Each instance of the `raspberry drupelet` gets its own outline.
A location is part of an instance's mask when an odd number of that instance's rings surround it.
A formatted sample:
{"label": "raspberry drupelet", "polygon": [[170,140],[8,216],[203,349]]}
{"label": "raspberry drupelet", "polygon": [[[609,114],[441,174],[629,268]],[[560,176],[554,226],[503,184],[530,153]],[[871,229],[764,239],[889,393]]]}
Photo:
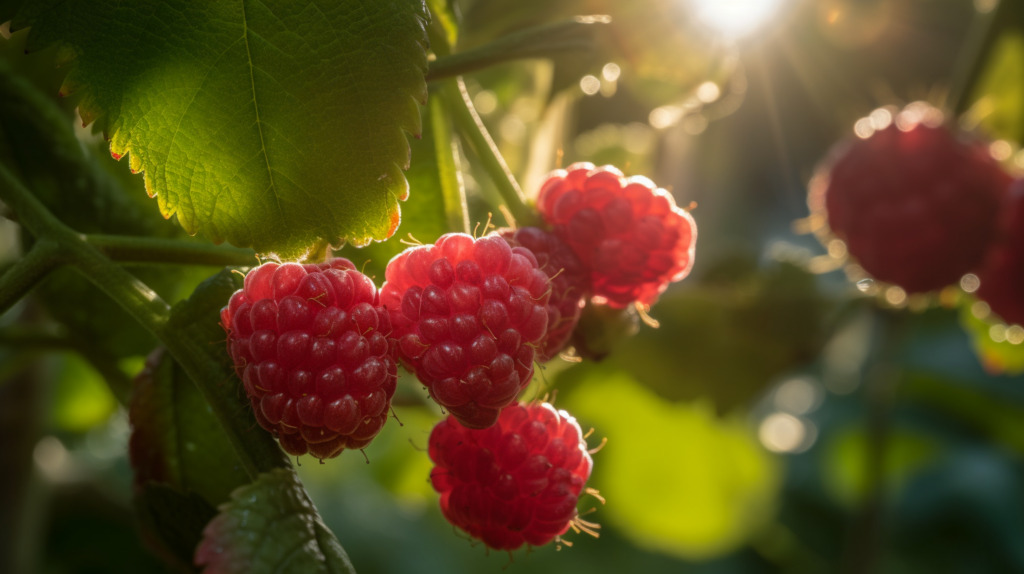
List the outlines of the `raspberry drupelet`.
{"label": "raspberry drupelet", "polygon": [[563,410],[557,410],[548,403],[531,403],[511,406],[503,410],[496,424],[484,430],[467,429],[451,416],[435,426],[429,438],[429,456],[435,465],[430,476],[433,487],[440,495],[440,508],[448,521],[493,549],[514,550],[525,544],[537,546],[546,544],[560,536],[575,524],[589,531],[597,526],[581,522],[577,513],[577,502],[585,487],[591,473],[593,463],[577,421]]}
{"label": "raspberry drupelet", "polygon": [[347,259],[337,258],[323,264],[265,263],[247,273],[243,289],[235,292],[221,314],[221,322],[228,335],[228,350],[260,425],[277,436],[284,451],[294,455],[309,453],[321,460],[339,455],[345,449],[360,449],[368,445],[385,424],[396,387],[397,365],[392,346],[390,317],[380,302],[376,286]]}
{"label": "raspberry drupelet", "polygon": [[683,279],[692,267],[697,228],[689,213],[677,207],[673,197],[644,177],[625,178],[619,170],[611,166],[596,167],[589,163],[576,163],[563,170],[554,171],[542,186],[537,199],[538,210],[557,235],[570,246],[590,273],[591,285],[596,298],[615,308],[624,308],[636,302],[648,305],[654,303],[671,282]]}
{"label": "raspberry drupelet", "polygon": [[413,247],[397,255],[388,263],[385,283],[381,290],[381,302],[389,310],[401,360],[427,388],[434,400],[468,427],[483,428],[493,424],[502,408],[512,403],[532,378],[536,350],[547,331],[547,306],[550,294],[549,279],[539,268],[535,256],[524,247],[511,247],[502,237],[490,236],[475,239],[467,234],[452,233],[440,237],[435,244]]}
{"label": "raspberry drupelet", "polygon": [[537,361],[543,363],[558,355],[567,345],[579,320],[586,298],[590,292],[588,272],[570,248],[556,235],[535,227],[523,227],[516,229],[502,229],[495,232],[515,247],[520,246],[528,249],[536,256],[540,268],[550,279],[550,299],[547,306],[548,316],[548,330],[537,349]]}

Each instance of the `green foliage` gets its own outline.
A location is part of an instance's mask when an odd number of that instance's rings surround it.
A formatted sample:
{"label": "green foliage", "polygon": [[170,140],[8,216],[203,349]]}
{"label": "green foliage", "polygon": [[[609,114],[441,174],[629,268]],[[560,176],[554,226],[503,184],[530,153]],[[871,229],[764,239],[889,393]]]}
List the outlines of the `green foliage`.
{"label": "green foliage", "polygon": [[307,252],[317,244],[365,243],[390,237],[399,222],[398,202],[409,191],[401,170],[408,165],[409,149],[404,133],[420,133],[418,102],[425,101],[425,14],[423,3],[405,0],[397,4],[344,2],[321,6],[311,2],[284,1],[252,5],[224,2],[59,2],[46,0],[26,3],[13,20],[13,29],[32,26],[27,48],[33,51],[57,42],[75,60],[62,91],[78,93],[85,123],[97,119],[116,156],[130,155],[131,169],[145,172],[146,189],[157,198],[164,216],[175,215],[188,233],[203,232],[212,239],[293,257]]}
{"label": "green foliage", "polygon": [[184,493],[193,492],[202,497],[211,507],[227,500],[231,490],[250,481],[228,439],[220,431],[220,424],[196,387],[172,358],[161,349],[153,353],[145,369],[136,380],[130,415],[133,430],[129,449],[137,487],[151,482],[164,484]]}
{"label": "green foliage", "polygon": [[196,560],[206,574],[292,572],[327,573],[350,573],[354,571],[348,557],[321,520],[298,479],[291,470],[278,469],[261,475],[255,482],[236,491],[231,501],[220,508],[220,512],[205,529],[203,540],[196,552]]}
{"label": "green foliage", "polygon": [[597,437],[607,437],[608,443],[595,456],[594,483],[608,502],[596,515],[615,524],[639,546],[656,549],[690,559],[707,559],[735,550],[769,521],[781,476],[776,461],[755,442],[742,418],[720,419],[706,401],[687,404],[667,404],[622,371],[592,370],[559,406],[567,409],[585,425],[594,424]]}

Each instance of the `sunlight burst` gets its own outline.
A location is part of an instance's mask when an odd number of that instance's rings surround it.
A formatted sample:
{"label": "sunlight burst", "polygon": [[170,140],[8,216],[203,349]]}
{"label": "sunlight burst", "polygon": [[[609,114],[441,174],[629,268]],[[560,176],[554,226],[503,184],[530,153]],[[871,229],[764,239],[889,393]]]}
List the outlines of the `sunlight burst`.
{"label": "sunlight burst", "polygon": [[691,0],[698,19],[706,25],[726,35],[736,37],[748,34],[763,24],[776,12],[781,0]]}

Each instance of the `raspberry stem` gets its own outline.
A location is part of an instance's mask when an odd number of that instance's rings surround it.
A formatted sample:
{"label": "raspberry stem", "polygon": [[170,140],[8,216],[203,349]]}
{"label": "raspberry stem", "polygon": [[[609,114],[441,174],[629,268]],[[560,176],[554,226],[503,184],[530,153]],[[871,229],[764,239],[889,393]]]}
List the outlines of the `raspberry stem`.
{"label": "raspberry stem", "polygon": [[484,168],[490,176],[507,207],[519,226],[535,226],[540,224],[539,218],[535,211],[527,205],[526,198],[507,165],[498,148],[476,111],[462,77],[451,80],[446,80],[442,90],[442,94],[453,116],[457,127]]}
{"label": "raspberry stem", "polygon": [[87,242],[112,260],[122,263],[164,263],[213,266],[251,266],[259,263],[254,250],[229,246],[214,245],[202,242],[191,242],[173,239],[111,235],[92,234],[84,236]]}
{"label": "raspberry stem", "polygon": [[592,51],[595,47],[595,35],[603,29],[593,25],[610,23],[611,19],[605,15],[580,16],[567,20],[536,26],[509,34],[484,45],[466,51],[440,57],[432,62],[426,76],[427,82],[456,77],[471,72],[487,68],[500,63],[521,59],[550,57],[563,52],[583,52]]}
{"label": "raspberry stem", "polygon": [[[254,479],[260,473],[279,467],[287,467],[289,463],[269,434],[250,432],[251,422],[239,414],[232,393],[219,393],[218,385],[225,375],[219,363],[212,357],[208,343],[190,335],[187,330],[167,328],[171,307],[151,288],[115,263],[87,241],[85,236],[76,232],[57,219],[4,165],[0,164],[0,197],[18,216],[18,222],[38,240],[37,245],[42,245],[36,257],[43,261],[65,262],[124,308],[135,320],[159,339],[194,382],[220,422],[248,474]],[[24,259],[0,279],[0,302],[6,302],[19,292],[28,291],[20,287],[27,282],[18,278],[23,275],[31,278],[39,273],[31,271],[43,263],[37,261],[21,268]]]}
{"label": "raspberry stem", "polygon": [[429,98],[430,117],[445,213],[449,231],[470,232],[470,226],[464,186],[462,181],[456,143],[453,138],[452,121],[444,104],[439,98]]}

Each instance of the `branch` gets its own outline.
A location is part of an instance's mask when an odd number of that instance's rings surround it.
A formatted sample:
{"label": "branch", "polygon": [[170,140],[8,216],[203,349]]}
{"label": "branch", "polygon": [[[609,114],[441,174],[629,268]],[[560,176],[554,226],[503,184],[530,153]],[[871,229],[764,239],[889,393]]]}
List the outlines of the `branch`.
{"label": "branch", "polygon": [[487,44],[467,51],[441,57],[432,62],[426,75],[427,81],[432,81],[455,77],[492,66],[499,63],[530,58],[547,58],[565,52],[583,52],[595,50],[595,34],[603,28],[597,25],[611,23],[611,18],[605,15],[593,16],[578,16],[573,19],[534,27],[512,33]]}

